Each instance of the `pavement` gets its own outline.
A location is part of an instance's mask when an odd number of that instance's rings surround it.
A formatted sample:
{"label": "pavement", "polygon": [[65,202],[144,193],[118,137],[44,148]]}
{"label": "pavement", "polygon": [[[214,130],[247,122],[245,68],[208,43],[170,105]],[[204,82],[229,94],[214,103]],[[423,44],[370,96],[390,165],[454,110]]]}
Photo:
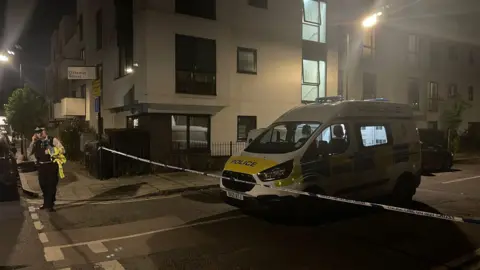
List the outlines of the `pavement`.
{"label": "pavement", "polygon": [[[66,201],[66,202],[115,200],[122,199],[132,199],[136,198],[172,194],[187,191],[212,188],[218,186],[219,180],[214,178],[183,172],[178,172],[150,175],[126,177],[114,178],[106,180],[99,180],[89,176],[85,169],[79,164],[74,162],[67,162],[64,167],[65,178],[59,181],[57,197],[58,202]],[[41,196],[42,194],[38,181],[38,171],[24,173],[20,171],[20,178],[23,190],[32,196],[37,197]],[[218,176],[221,173],[217,172]]]}
{"label": "pavement", "polygon": [[[7,232],[1,231],[10,240],[0,242],[0,254],[10,254],[4,266],[24,266],[28,269],[202,269],[473,269],[480,269],[480,225],[457,223],[425,217],[354,206],[339,205],[338,212],[329,214],[321,213],[314,217],[300,219],[294,215],[276,216],[257,213],[246,213],[223,203],[218,189],[198,190],[164,196],[108,201],[93,201],[61,202],[57,207],[57,212],[49,213],[38,209],[40,199],[24,199],[23,206],[11,206],[21,213],[11,217]],[[468,217],[480,217],[480,166],[476,164],[457,164],[451,172],[435,173],[424,177],[415,197],[414,209]],[[17,234],[31,242],[15,241]]]}

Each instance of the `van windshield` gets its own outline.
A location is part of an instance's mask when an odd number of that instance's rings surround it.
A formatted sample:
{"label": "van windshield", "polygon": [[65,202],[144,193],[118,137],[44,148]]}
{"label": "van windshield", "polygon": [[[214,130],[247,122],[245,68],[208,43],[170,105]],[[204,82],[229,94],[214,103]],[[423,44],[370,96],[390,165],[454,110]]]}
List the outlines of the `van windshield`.
{"label": "van windshield", "polygon": [[318,122],[287,122],[283,123],[276,123],[264,131],[248,145],[245,151],[253,153],[286,153],[294,151],[302,147],[310,137],[322,124]]}

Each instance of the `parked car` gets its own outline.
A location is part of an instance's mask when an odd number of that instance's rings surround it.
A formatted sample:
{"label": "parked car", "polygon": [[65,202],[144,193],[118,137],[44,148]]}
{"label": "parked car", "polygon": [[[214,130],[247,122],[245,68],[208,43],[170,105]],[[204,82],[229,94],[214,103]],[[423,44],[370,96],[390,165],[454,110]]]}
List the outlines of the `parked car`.
{"label": "parked car", "polygon": [[425,142],[422,142],[422,167],[423,171],[429,172],[438,171],[446,171],[450,170],[453,165],[453,153],[443,146],[438,144],[434,144]]}

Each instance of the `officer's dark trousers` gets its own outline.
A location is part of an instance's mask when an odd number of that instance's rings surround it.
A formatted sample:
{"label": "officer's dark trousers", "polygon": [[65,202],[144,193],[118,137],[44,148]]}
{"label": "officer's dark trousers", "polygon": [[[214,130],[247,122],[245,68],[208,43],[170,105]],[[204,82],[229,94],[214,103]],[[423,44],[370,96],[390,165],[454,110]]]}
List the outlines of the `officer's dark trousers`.
{"label": "officer's dark trousers", "polygon": [[58,176],[58,165],[54,163],[45,163],[39,165],[38,172],[38,176],[40,187],[42,191],[44,199],[44,208],[53,208],[56,198],[57,186],[59,177]]}

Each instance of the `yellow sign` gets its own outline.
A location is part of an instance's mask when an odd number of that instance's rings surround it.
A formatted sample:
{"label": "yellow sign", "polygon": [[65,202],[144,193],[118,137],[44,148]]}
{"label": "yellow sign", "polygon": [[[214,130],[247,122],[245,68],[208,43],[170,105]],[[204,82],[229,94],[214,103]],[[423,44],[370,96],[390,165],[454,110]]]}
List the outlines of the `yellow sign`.
{"label": "yellow sign", "polygon": [[101,83],[100,79],[95,79],[97,80],[93,80],[92,85],[92,93],[94,97],[100,97],[101,95]]}

